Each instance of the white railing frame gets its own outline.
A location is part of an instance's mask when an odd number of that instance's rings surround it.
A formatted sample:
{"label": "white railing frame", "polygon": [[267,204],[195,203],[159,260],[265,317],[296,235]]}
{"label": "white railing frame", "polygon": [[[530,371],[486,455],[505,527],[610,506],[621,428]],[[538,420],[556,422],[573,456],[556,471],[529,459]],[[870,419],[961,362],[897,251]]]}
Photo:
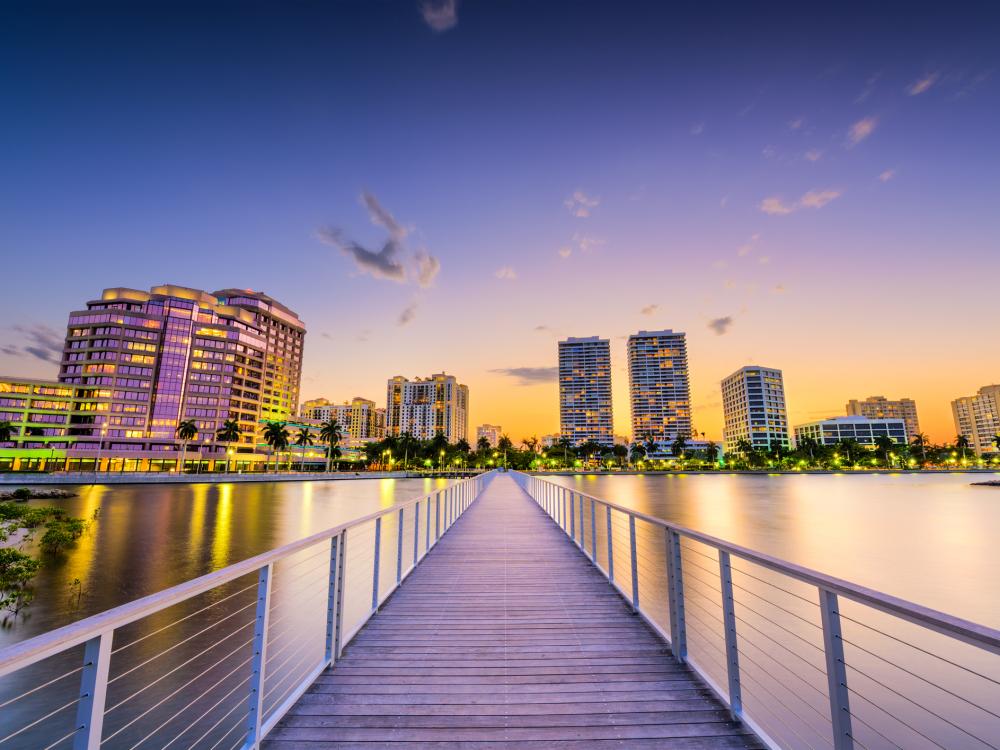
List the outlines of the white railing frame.
{"label": "white railing frame", "polygon": [[[833,750],[853,750],[855,746],[851,726],[846,667],[841,631],[838,596],[1000,656],[1000,631],[966,620],[729,542],[579,491],[537,475],[512,472],[521,487],[564,532],[592,563],[604,573],[613,588],[671,649],[678,662],[689,664],[706,684],[729,709],[734,718],[742,720],[769,746],[776,749],[781,747],[753,718],[743,712],[730,559],[734,556],[815,587],[818,592],[828,678]],[[718,552],[727,662],[728,690],[724,690],[702,669],[688,658],[680,538],[688,538],[713,548]],[[637,519],[664,530],[668,607],[671,634],[666,633],[643,608],[640,600],[636,560],[637,551],[635,527]],[[614,510],[628,517],[631,568],[631,590],[627,591],[615,580],[612,516]],[[567,493],[571,508],[575,498],[582,511],[583,499],[591,501],[591,552],[587,551],[582,527],[578,539],[566,517]],[[603,571],[597,557],[597,505],[605,506],[607,519],[607,568]]]}
{"label": "white railing frame", "polygon": [[[112,640],[117,629],[252,573],[258,576],[258,596],[254,627],[253,654],[246,715],[247,737],[244,749],[253,750],[323,671],[339,660],[344,648],[414,570],[447,531],[481,494],[495,472],[491,471],[460,480],[455,484],[333,527],[208,574],[0,650],[0,678],[85,643],[83,664],[73,746],[74,750],[98,750],[100,746]],[[287,698],[265,717],[262,699],[271,585],[275,563],[327,540],[330,544],[330,553],[324,655],[320,663],[305,676]],[[350,632],[343,634],[345,552],[347,531],[375,521],[372,607]],[[384,592],[379,591],[380,555],[382,518],[396,513],[399,521],[395,583]],[[415,521],[413,559],[404,571],[402,560],[402,526],[406,511],[413,508]],[[426,505],[429,522],[430,506],[435,505],[437,524],[433,538],[429,533],[423,554],[418,553],[421,505]]]}

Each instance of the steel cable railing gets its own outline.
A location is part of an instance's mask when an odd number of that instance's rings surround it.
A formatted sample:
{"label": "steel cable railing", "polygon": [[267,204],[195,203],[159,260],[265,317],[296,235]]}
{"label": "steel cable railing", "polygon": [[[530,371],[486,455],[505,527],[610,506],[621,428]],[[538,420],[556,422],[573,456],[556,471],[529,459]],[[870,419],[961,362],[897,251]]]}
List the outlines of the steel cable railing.
{"label": "steel cable railing", "polygon": [[319,533],[172,588],[1,650],[0,749],[17,748],[184,748],[231,750],[255,747],[323,670],[334,663],[352,638],[482,492],[492,473],[458,481],[428,494]]}
{"label": "steel cable railing", "polygon": [[608,579],[612,586],[671,648],[678,661],[690,664],[715,694],[770,747],[828,749],[934,748],[1000,750],[1000,631],[956,618],[595,498],[572,487],[537,476],[514,475],[521,486]]}

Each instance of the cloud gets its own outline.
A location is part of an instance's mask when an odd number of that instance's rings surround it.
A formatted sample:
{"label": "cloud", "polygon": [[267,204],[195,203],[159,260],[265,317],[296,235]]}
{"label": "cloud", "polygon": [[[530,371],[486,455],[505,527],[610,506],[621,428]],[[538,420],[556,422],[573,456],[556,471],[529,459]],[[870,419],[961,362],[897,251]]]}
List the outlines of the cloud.
{"label": "cloud", "polygon": [[792,213],[796,207],[787,205],[778,197],[769,197],[762,200],[759,205],[759,209],[763,212],[770,215],[784,215]]}
{"label": "cloud", "polygon": [[605,240],[600,238],[575,233],[573,237],[573,241],[577,246],[581,252],[586,253],[605,244]]}
{"label": "cloud", "polygon": [[494,273],[495,277],[504,280],[517,280],[517,274],[513,268],[509,266],[503,266]]}
{"label": "cloud", "polygon": [[936,83],[939,78],[939,73],[932,72],[917,80],[910,84],[905,91],[911,96],[917,96],[927,91]]}
{"label": "cloud", "polygon": [[842,191],[834,189],[814,190],[805,193],[797,202],[790,204],[784,202],[782,198],[776,196],[768,197],[761,201],[758,207],[764,213],[771,215],[786,215],[803,208],[819,209],[842,195]]}
{"label": "cloud", "polygon": [[723,259],[718,259],[720,260],[713,261],[712,266],[714,269],[721,270],[728,268],[729,262]]}
{"label": "cloud", "polygon": [[570,257],[572,253],[572,248],[568,246],[562,246],[557,251],[559,256],[565,259]]}
{"label": "cloud", "polygon": [[641,308],[640,312],[643,315],[651,316],[655,314],[660,310],[660,306],[657,304],[650,304]]}
{"label": "cloud", "polygon": [[600,198],[596,198],[588,196],[581,190],[576,190],[572,195],[565,199],[563,203],[573,216],[580,218],[585,218],[590,216],[592,211],[600,204]]}
{"label": "cloud", "polygon": [[893,179],[896,174],[895,170],[890,168],[885,170],[881,172],[878,178],[883,183],[887,182]]}
{"label": "cloud", "polygon": [[770,257],[768,256],[760,256],[758,259],[758,264],[762,265],[766,265],[770,263]]}
{"label": "cloud", "polygon": [[705,122],[696,122],[690,127],[690,131],[691,135],[697,136],[702,134],[705,129]]}
{"label": "cloud", "polygon": [[406,326],[415,318],[418,307],[418,301],[413,301],[400,312],[397,322],[399,326]]}
{"label": "cloud", "polygon": [[772,292],[776,294],[784,294],[786,291],[786,287],[782,284],[777,284],[772,288]]}
{"label": "cloud", "polygon": [[728,195],[724,196],[720,199],[720,208],[725,208],[728,203],[729,199]]}
{"label": "cloud", "polygon": [[856,105],[862,103],[870,97],[874,90],[875,86],[882,74],[878,72],[869,77],[866,82],[866,86],[855,100]]}
{"label": "cloud", "polygon": [[874,116],[868,116],[856,122],[850,127],[848,135],[848,147],[853,147],[870,136],[874,131],[878,124],[878,118]]}
{"label": "cloud", "polygon": [[433,31],[441,33],[450,29],[457,25],[458,21],[457,14],[457,0],[424,0],[420,7],[421,14],[424,20]]}
{"label": "cloud", "polygon": [[326,227],[318,229],[316,235],[320,241],[333,246],[352,259],[358,270],[375,278],[402,283],[413,281],[423,288],[431,285],[441,268],[440,261],[434,256],[422,249],[411,255],[407,249],[405,241],[411,230],[398,222],[389,210],[384,207],[373,194],[363,190],[360,196],[361,203],[365,206],[372,224],[385,230],[388,236],[380,250],[370,249],[346,236],[342,230],[336,227]]}
{"label": "cloud", "polygon": [[319,335],[324,338],[330,340],[334,339],[333,338],[331,334],[327,332],[323,332]]}
{"label": "cloud", "polygon": [[821,208],[841,195],[841,191],[829,189],[818,191],[814,190],[806,193],[799,201],[800,206],[807,208]]}
{"label": "cloud", "polygon": [[539,332],[550,331],[549,326],[545,325],[538,325],[534,327],[534,331]]}
{"label": "cloud", "polygon": [[489,371],[517,379],[517,385],[526,386],[555,382],[558,378],[558,367],[554,366],[550,367],[523,367],[497,368]]}
{"label": "cloud", "polygon": [[771,145],[766,145],[762,150],[762,154],[764,158],[771,159],[777,157],[777,150],[775,146]]}
{"label": "cloud", "polygon": [[708,322],[707,326],[719,336],[724,335],[728,332],[733,323],[733,319],[730,315],[723,317],[717,318]]}
{"label": "cloud", "polygon": [[805,159],[811,162],[816,162],[820,160],[822,156],[822,151],[815,149],[811,149],[804,154]]}
{"label": "cloud", "polygon": [[64,335],[43,324],[36,324],[28,326],[13,326],[13,330],[22,335],[29,342],[19,348],[15,345],[4,345],[0,351],[10,356],[23,356],[27,354],[45,362],[58,363],[62,357],[64,342]]}
{"label": "cloud", "polygon": [[416,273],[418,284],[422,287],[427,287],[431,285],[436,277],[440,270],[440,262],[435,256],[431,255],[422,249],[416,253],[415,257],[417,270]]}
{"label": "cloud", "polygon": [[801,117],[792,120],[788,122],[789,129],[794,131],[802,128],[805,123],[805,119]]}

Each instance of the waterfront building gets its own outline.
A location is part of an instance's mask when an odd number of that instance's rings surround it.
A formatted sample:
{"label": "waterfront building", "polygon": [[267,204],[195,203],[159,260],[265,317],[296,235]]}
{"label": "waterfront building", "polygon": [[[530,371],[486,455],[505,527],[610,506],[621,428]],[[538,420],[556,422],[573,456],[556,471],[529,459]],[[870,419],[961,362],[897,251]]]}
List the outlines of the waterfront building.
{"label": "waterfront building", "polygon": [[350,446],[361,445],[370,442],[381,440],[385,437],[385,409],[376,406],[375,402],[361,397],[354,397],[351,401],[335,404],[326,399],[322,398],[304,402],[300,410],[300,417],[319,425],[334,419],[340,424],[344,434],[346,444]]}
{"label": "waterfront building", "polygon": [[915,400],[904,398],[897,400],[890,400],[882,396],[871,396],[863,400],[851,399],[846,406],[846,415],[851,416],[862,416],[874,419],[903,419],[906,425],[907,436],[911,439],[920,433]]}
{"label": "waterfront building", "polygon": [[0,471],[23,470],[38,470],[50,467],[58,459],[60,465],[65,458],[66,451],[75,440],[69,436],[70,422],[74,404],[75,388],[57,381],[7,377],[0,377],[0,422],[10,422],[10,440],[0,443]]}
{"label": "waterfront building", "polygon": [[476,434],[476,443],[481,438],[486,438],[492,448],[497,448],[502,433],[502,428],[498,425],[484,424],[477,427]]}
{"label": "waterfront building", "polygon": [[840,416],[794,426],[794,436],[796,444],[804,438],[811,438],[823,445],[832,446],[843,440],[852,440],[866,447],[873,448],[878,437],[889,437],[897,444],[906,444],[908,440],[904,419],[875,419],[857,416]]}
{"label": "waterfront building", "polygon": [[994,440],[994,436],[1000,435],[1000,385],[988,385],[979,389],[976,395],[956,399],[951,402],[955,426],[957,435],[963,436],[969,440],[970,448],[978,455],[1000,452]]}
{"label": "waterfront building", "polygon": [[627,345],[629,374],[632,433],[634,440],[645,442],[651,440],[663,445],[671,443],[679,436],[690,438],[695,435],[692,420],[688,359],[685,333],[668,330],[655,331],[641,331],[628,337]]}
{"label": "waterfront building", "polygon": [[550,434],[542,435],[540,439],[540,444],[543,449],[547,449],[557,445],[562,436],[558,433],[552,433]]}
{"label": "waterfront building", "polygon": [[787,415],[782,370],[753,365],[743,367],[722,380],[721,385],[724,422],[724,448],[727,453],[738,453],[737,445],[745,439],[756,449],[767,450],[778,444],[785,449],[790,447]]}
{"label": "waterfront building", "polygon": [[575,445],[590,441],[609,446],[613,444],[613,424],[610,349],[610,340],[595,337],[569,338],[558,343],[559,363],[560,433]]}
{"label": "waterfront building", "polygon": [[469,388],[459,383],[455,376],[439,373],[426,378],[408,379],[402,376],[395,376],[387,381],[386,434],[394,436],[408,433],[419,439],[431,439],[438,433],[443,434],[450,444],[468,438]]}

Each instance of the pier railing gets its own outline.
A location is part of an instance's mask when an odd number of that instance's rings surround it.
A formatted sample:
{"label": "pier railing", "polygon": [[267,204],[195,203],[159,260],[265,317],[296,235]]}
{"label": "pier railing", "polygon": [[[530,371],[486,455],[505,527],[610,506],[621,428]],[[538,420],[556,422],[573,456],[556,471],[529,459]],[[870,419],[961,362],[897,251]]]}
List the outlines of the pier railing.
{"label": "pier railing", "polygon": [[230,750],[255,747],[322,672],[338,659],[344,647],[480,494],[491,475],[483,474],[335,527],[141,599],[0,650],[0,749],[195,748]]}
{"label": "pier railing", "polygon": [[[534,475],[514,474],[518,482],[600,570],[631,607],[669,644],[677,661],[688,664],[731,710],[773,748],[820,748],[872,750],[887,748],[1000,748],[1000,632],[673,524]],[[889,560],[885,564],[906,565],[906,560]]]}

